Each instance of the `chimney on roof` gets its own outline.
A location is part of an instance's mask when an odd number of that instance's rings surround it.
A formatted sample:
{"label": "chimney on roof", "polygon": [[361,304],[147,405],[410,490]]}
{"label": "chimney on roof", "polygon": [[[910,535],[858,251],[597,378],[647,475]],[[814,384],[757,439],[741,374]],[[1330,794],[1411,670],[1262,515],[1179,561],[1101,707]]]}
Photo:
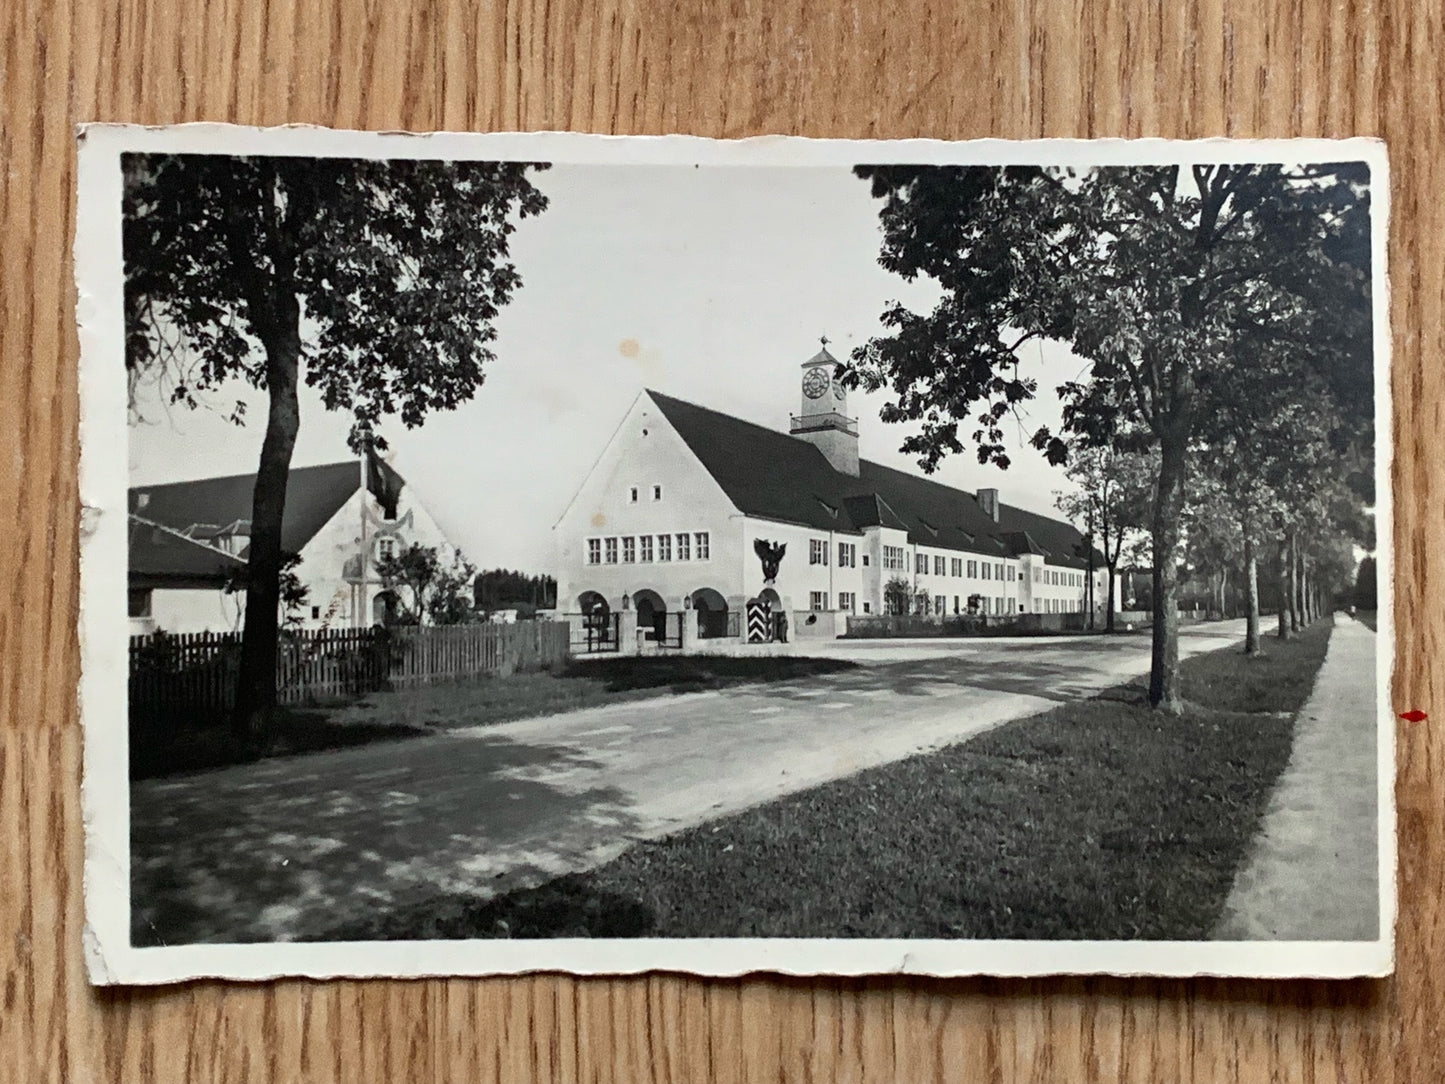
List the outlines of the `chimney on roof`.
{"label": "chimney on roof", "polygon": [[995,522],[999,522],[999,492],[997,488],[984,488],[976,491],[976,499],[982,510]]}

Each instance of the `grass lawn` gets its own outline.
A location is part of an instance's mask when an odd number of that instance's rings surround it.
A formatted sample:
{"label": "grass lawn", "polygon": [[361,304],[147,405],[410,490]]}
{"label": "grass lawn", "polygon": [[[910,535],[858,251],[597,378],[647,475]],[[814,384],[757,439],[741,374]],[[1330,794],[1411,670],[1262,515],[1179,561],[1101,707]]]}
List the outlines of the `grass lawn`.
{"label": "grass lawn", "polygon": [[1193,658],[1182,665],[1189,708],[1182,718],[1160,717],[1143,706],[1143,683],[1134,683],[999,728],[960,745],[871,770],[652,842],[640,843],[606,866],[496,898],[445,896],[335,936],[374,938],[701,936],[1071,939],[1202,939],[1210,934],[1292,746],[1293,715],[1305,701],[1324,655],[1332,624],[1324,620],[1289,642],[1266,640],[1266,657],[1246,660],[1236,648]]}
{"label": "grass lawn", "polygon": [[750,657],[654,656],[605,658],[572,663],[565,671],[526,673],[371,694],[354,703],[329,707],[280,710],[274,731],[256,745],[242,748],[228,733],[224,720],[179,720],[163,730],[132,734],[131,778],[140,779],[220,767],[255,760],[421,736],[441,730],[503,722],[655,697],[761,682],[782,681],[857,667],[850,661],[799,656]]}

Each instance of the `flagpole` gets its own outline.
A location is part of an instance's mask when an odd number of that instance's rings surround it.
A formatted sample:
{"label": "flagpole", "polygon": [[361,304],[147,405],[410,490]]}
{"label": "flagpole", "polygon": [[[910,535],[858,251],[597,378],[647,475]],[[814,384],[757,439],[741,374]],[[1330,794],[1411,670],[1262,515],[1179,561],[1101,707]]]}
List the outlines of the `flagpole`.
{"label": "flagpole", "polygon": [[369,627],[367,619],[368,599],[368,553],[366,535],[366,498],[368,491],[368,469],[366,449],[363,445],[360,455],[360,489],[359,494],[360,516],[360,548],[359,552],[360,570],[359,601],[354,628],[362,629]]}

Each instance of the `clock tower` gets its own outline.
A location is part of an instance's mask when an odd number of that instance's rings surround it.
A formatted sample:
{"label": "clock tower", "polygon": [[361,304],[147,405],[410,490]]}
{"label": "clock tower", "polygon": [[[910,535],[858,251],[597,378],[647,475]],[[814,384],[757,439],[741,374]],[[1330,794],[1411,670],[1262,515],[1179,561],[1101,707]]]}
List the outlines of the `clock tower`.
{"label": "clock tower", "polygon": [[817,446],[836,470],[856,477],[859,473],[858,440],[856,420],[847,416],[847,390],[838,378],[840,363],[827,350],[827,340],[824,336],[821,350],[801,366],[801,412],[792,418],[791,434]]}

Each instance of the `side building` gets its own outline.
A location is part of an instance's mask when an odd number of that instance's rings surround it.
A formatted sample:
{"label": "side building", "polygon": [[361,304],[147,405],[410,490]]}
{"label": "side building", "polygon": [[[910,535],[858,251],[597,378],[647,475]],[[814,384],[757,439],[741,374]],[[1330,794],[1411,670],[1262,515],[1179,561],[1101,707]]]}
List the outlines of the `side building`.
{"label": "side building", "polygon": [[797,635],[841,635],[848,615],[908,612],[993,615],[1083,613],[1087,607],[1090,568],[1095,578],[1094,600],[1104,601],[1103,560],[1071,523],[1003,504],[996,488],[967,493],[924,477],[858,458],[858,424],[847,413],[847,390],[837,378],[839,363],[825,348],[802,366],[801,407],[787,434],[647,389],[639,395],[554,528],[559,610],[589,616],[634,608],[639,629],[666,628],[666,614],[697,610],[701,636],[739,635],[738,620],[750,600],[766,601],[772,613],[786,613]]}
{"label": "side building", "polygon": [[[381,583],[376,562],[414,543],[438,548],[440,559],[448,563],[457,552],[398,472],[374,457],[368,465],[356,460],[294,469],[290,472],[282,531],[284,551],[301,556],[295,572],[308,593],[296,623],[306,629],[367,627],[395,619],[405,601]],[[243,573],[250,539],[250,516],[255,476],[247,474],[135,487],[129,489],[129,613],[131,634],[235,631],[240,628],[244,594],[225,589]]]}

